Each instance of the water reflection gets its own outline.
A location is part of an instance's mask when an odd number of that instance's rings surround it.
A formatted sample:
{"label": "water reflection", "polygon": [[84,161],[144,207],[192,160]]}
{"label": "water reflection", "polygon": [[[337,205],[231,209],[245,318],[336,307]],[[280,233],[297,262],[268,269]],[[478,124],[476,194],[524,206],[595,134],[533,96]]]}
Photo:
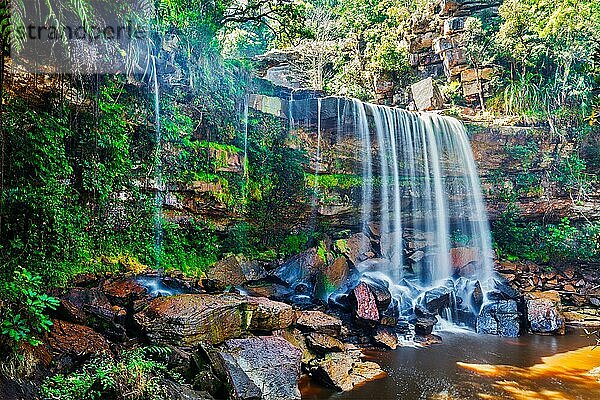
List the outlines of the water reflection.
{"label": "water reflection", "polygon": [[443,344],[425,348],[400,348],[396,351],[385,352],[367,351],[367,356],[380,363],[389,376],[366,384],[348,393],[337,393],[312,385],[308,391],[303,390],[303,399],[377,400],[402,399],[600,399],[600,384],[597,377],[588,372],[594,368],[600,366],[600,349],[592,350],[592,340],[576,331],[564,337],[542,336],[525,336],[517,338],[506,338],[457,332],[439,332],[444,340]]}

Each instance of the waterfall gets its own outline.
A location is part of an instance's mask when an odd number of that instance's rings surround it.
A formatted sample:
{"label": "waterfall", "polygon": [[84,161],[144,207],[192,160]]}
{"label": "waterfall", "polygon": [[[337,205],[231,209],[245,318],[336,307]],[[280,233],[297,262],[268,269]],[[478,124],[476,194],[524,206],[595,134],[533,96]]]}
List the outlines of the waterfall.
{"label": "waterfall", "polygon": [[[472,284],[478,280],[484,288],[492,276],[493,262],[489,227],[477,170],[465,127],[456,119],[431,113],[418,113],[385,106],[365,103],[355,99],[333,98],[337,102],[329,108],[337,110],[337,119],[334,123],[338,138],[346,129],[342,126],[350,124],[359,145],[358,150],[362,177],[360,223],[363,232],[369,232],[369,223],[379,223],[381,255],[391,261],[392,268],[385,273],[392,283],[397,284],[404,278],[410,279],[423,290],[457,278],[451,257],[452,237],[454,231],[469,239],[466,247],[479,252],[479,262],[476,270],[460,281],[463,287],[465,278]],[[404,258],[406,242],[414,232],[420,232],[427,243],[424,260],[412,272]],[[317,102],[317,169],[321,160],[321,137],[324,133],[323,115],[327,114],[332,120],[331,112],[325,113],[322,109],[324,99],[318,98]],[[350,122],[346,114],[346,103],[350,105],[351,115]]]}
{"label": "waterfall", "polygon": [[319,176],[321,165],[321,119],[322,99],[318,98],[317,101],[317,146],[315,158],[315,170],[313,186],[312,201],[311,208],[312,210],[310,218],[310,231],[314,232],[316,225],[316,217],[318,212],[319,192]]}
{"label": "waterfall", "polygon": [[247,185],[248,177],[248,169],[249,165],[248,156],[248,129],[249,107],[249,96],[245,94],[243,104],[243,118],[242,125],[243,123],[244,143],[244,157],[243,164],[244,162],[243,169],[244,177]]}
{"label": "waterfall", "polygon": [[161,146],[161,132],[160,115],[159,88],[156,63],[156,59],[153,55],[151,58],[152,66],[152,81],[154,98],[155,136],[156,145],[154,157],[155,181],[155,191],[154,214],[153,218],[154,222],[154,235],[155,261],[157,268],[160,267],[160,259],[162,252],[163,229],[162,222],[162,208],[164,201],[164,191],[162,175]]}

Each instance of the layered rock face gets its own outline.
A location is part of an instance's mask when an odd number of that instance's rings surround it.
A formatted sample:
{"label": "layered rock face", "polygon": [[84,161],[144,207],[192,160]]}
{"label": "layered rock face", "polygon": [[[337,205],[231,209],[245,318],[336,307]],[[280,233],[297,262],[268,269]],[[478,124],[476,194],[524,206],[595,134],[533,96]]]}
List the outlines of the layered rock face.
{"label": "layered rock face", "polygon": [[154,299],[145,310],[135,315],[135,319],[150,340],[156,343],[169,344],[186,347],[192,347],[204,342],[215,344],[221,343],[229,339],[241,336],[244,332],[252,330],[263,331],[269,331],[286,328],[295,322],[296,315],[291,306],[262,298],[247,298],[243,296],[232,294],[211,295],[205,294],[185,294],[174,296]]}

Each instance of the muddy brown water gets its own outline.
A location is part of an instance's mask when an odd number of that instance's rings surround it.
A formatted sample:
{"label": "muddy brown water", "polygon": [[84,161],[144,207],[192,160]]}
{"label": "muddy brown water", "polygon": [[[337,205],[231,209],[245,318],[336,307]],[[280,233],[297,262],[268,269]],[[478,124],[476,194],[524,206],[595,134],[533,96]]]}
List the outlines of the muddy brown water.
{"label": "muddy brown water", "polygon": [[338,393],[311,383],[303,382],[302,391],[304,400],[355,400],[470,399],[531,399],[554,400],[589,399],[600,400],[600,372],[596,377],[588,371],[600,366],[600,347],[593,349],[595,342],[581,330],[569,330],[566,336],[550,336],[528,335],[517,338],[504,338],[487,335],[479,335],[468,331],[438,332],[444,343],[425,348],[402,347],[388,352],[370,351],[365,352],[368,358],[379,363],[387,373],[387,377],[367,383],[347,393]]}

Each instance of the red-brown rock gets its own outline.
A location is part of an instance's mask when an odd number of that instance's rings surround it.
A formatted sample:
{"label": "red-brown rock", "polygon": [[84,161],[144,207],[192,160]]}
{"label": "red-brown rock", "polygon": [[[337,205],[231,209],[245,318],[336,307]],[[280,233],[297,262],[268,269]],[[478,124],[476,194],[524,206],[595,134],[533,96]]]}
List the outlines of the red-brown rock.
{"label": "red-brown rock", "polygon": [[360,282],[352,291],[350,297],[351,304],[353,305],[354,311],[354,315],[357,321],[369,324],[373,324],[379,322],[379,312],[376,300],[374,295],[369,287],[365,282]]}
{"label": "red-brown rock", "polygon": [[57,320],[53,320],[53,324],[47,338],[48,345],[54,354],[61,355],[65,354],[77,358],[104,353],[110,353],[109,343],[103,336],[86,326],[74,324],[65,321]]}

